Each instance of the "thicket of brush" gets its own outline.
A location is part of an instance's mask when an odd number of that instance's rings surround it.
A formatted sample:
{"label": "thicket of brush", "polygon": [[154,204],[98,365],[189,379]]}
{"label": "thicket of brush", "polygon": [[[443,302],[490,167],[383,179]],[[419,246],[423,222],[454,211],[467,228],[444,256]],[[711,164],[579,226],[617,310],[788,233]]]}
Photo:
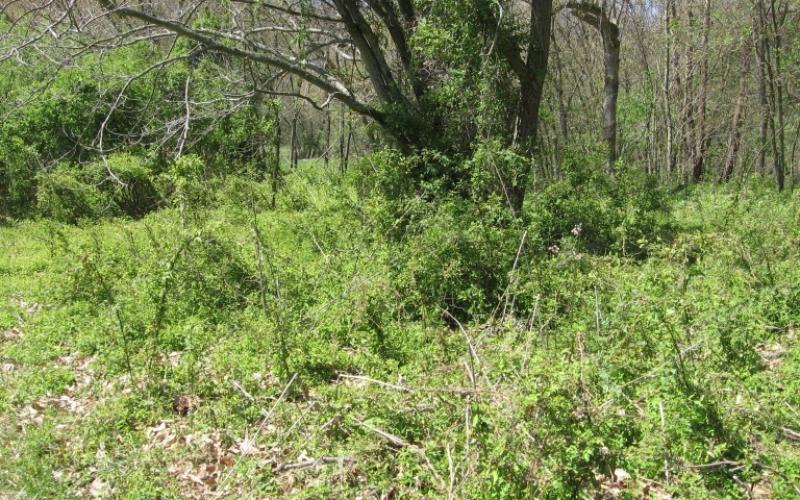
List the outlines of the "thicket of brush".
{"label": "thicket of brush", "polygon": [[[67,171],[48,174],[38,199],[53,218],[17,223],[1,229],[0,294],[16,300],[0,307],[3,418],[2,489],[50,497],[100,491],[120,496],[250,493],[269,496],[438,495],[561,498],[578,494],[744,497],[747,491],[768,491],[776,497],[794,497],[800,475],[797,442],[800,357],[795,331],[800,317],[800,201],[796,194],[774,194],[765,182],[668,194],[623,169],[616,178],[595,175],[591,164],[566,163],[563,178],[532,195],[523,217],[511,218],[500,200],[471,195],[474,183],[457,187],[458,196],[403,191],[397,167],[417,168],[430,159],[393,157],[385,153],[365,159],[345,176],[309,163],[286,175],[273,210],[270,185],[236,177],[204,181],[199,162],[187,156],[140,192],[156,193],[160,209],[135,220],[124,216],[124,196],[101,187],[79,199],[71,185],[83,180]],[[124,161],[134,176],[139,164],[122,156],[111,163],[117,171]],[[489,152],[473,161],[500,161]],[[185,398],[186,409],[175,409],[176,398]]]}

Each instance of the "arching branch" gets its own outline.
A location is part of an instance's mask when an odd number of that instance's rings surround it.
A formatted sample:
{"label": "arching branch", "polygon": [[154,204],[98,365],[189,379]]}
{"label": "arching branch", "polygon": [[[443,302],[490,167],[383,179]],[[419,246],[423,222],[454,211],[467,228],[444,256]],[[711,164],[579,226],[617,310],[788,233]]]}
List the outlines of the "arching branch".
{"label": "arching branch", "polygon": [[178,22],[163,19],[137,9],[115,5],[109,0],[100,0],[101,4],[109,11],[117,15],[137,19],[168,30],[177,34],[204,44],[207,48],[248,60],[273,66],[286,72],[295,75],[327,93],[332,95],[356,113],[369,117],[381,123],[384,118],[382,113],[375,108],[361,101],[348,89],[344,83],[321,67],[289,55],[282,55],[275,52],[256,51],[224,43],[211,35]]}

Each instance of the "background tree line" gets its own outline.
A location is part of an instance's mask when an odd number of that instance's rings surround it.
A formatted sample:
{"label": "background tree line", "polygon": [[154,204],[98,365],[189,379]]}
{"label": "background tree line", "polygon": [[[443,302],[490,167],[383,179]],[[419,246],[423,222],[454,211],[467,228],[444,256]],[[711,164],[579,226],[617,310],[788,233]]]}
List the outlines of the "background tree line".
{"label": "background tree line", "polygon": [[[205,174],[224,174],[247,168],[261,177],[271,176],[277,188],[281,170],[303,158],[319,158],[345,169],[351,157],[389,146],[408,154],[431,150],[462,163],[483,148],[513,152],[515,161],[494,162],[494,180],[482,188],[497,195],[517,214],[534,179],[559,178],[566,156],[603,154],[610,175],[619,163],[673,182],[724,181],[738,175],[771,173],[779,190],[795,179],[799,161],[800,115],[797,111],[800,8],[795,0],[411,1],[182,1],[150,2],[11,0],[2,6],[2,123],[1,136],[4,212],[23,214],[35,199],[36,176],[64,161],[84,165],[100,160],[95,182],[120,181],[107,167],[106,155],[122,151],[145,157],[160,169],[182,154],[193,153],[203,158]],[[461,190],[473,171],[432,160],[422,170],[406,173],[415,186],[437,178],[447,190]]]}

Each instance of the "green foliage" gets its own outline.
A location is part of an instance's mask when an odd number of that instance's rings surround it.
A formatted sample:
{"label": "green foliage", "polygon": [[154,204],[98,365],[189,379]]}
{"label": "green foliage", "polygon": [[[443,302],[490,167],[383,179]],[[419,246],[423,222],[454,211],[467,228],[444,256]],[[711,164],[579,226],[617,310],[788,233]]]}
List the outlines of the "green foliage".
{"label": "green foliage", "polygon": [[634,172],[626,166],[619,165],[617,176],[611,178],[602,171],[601,162],[584,159],[569,159],[562,167],[563,179],[552,184],[539,193],[534,193],[530,202],[531,231],[543,249],[555,248],[562,244],[571,245],[580,250],[601,254],[611,252],[618,252],[624,255],[640,255],[645,251],[648,242],[668,237],[670,229],[670,209],[665,190],[657,184],[656,179]]}
{"label": "green foliage", "polygon": [[99,183],[100,189],[108,194],[121,213],[134,218],[142,216],[158,207],[160,203],[160,197],[153,183],[154,173],[140,158],[123,153],[110,155],[106,160],[89,165],[86,169],[95,182]]}
{"label": "green foliage", "polygon": [[[384,197],[361,198],[366,177],[338,178],[311,164],[289,174],[275,210],[260,210],[258,200],[266,191],[246,179],[206,185],[211,200],[195,218],[192,204],[149,213],[139,220],[105,220],[77,227],[44,220],[0,228],[0,351],[5,372],[0,395],[0,418],[0,490],[69,496],[101,479],[119,494],[171,495],[188,487],[163,464],[199,462],[225,468],[227,486],[280,497],[290,477],[297,495],[354,496],[368,487],[405,496],[446,497],[453,473],[455,496],[491,498],[559,498],[601,495],[612,490],[630,498],[656,494],[699,498],[742,497],[747,493],[731,474],[780,498],[794,498],[800,475],[797,446],[782,429],[796,429],[800,348],[797,343],[800,198],[753,183],[737,191],[709,186],[672,196],[675,238],[649,239],[639,259],[627,259],[616,246],[622,237],[603,227],[611,246],[598,254],[585,252],[579,237],[556,253],[541,250],[535,199],[528,208],[529,221],[512,218],[498,199],[468,199],[461,196],[408,197],[400,211]],[[301,452],[311,457],[345,456],[350,480],[342,483],[339,463],[308,470],[253,474],[265,458],[293,464]],[[623,186],[593,184],[591,171],[564,174],[582,193],[601,198]],[[192,179],[203,170],[198,158],[185,157],[171,169],[177,179]],[[648,211],[650,194],[630,180],[627,206]],[[392,213],[406,214],[414,223],[389,235],[383,218]],[[197,404],[186,417],[173,412],[172,401],[177,394],[189,394]],[[246,437],[258,448],[218,463],[215,450],[240,449]],[[239,193],[239,201],[222,203],[224,189]],[[460,326],[442,317],[446,307],[463,322]],[[43,407],[41,425],[27,417]],[[299,374],[284,397],[279,399],[293,373]],[[527,244],[514,265],[525,230]],[[24,336],[5,334],[18,327]]]}
{"label": "green foliage", "polygon": [[392,267],[397,285],[402,288],[408,310],[430,307],[447,309],[461,317],[485,311],[495,305],[505,283],[505,277],[513,265],[515,250],[521,245],[523,232],[520,226],[511,220],[506,210],[494,200],[480,204],[471,203],[458,197],[449,197],[429,206],[417,207],[416,219],[397,244],[391,248]]}
{"label": "green foliage", "polygon": [[[97,145],[108,151],[122,151],[131,157],[110,168],[119,170],[113,190],[106,181],[101,188],[112,192],[116,208],[104,211],[139,217],[151,209],[156,201],[151,183],[156,183],[155,174],[168,169],[182,133],[164,143],[158,125],[181,119],[186,112],[183,103],[187,80],[193,82],[191,99],[211,103],[195,117],[185,140],[184,153],[197,155],[204,162],[204,178],[245,173],[261,180],[274,168],[275,158],[271,147],[277,132],[274,121],[278,103],[271,101],[257,102],[229,110],[225,101],[217,99],[220,90],[218,61],[190,47],[177,47],[178,55],[186,57],[164,67],[150,67],[163,55],[155,44],[142,43],[106,51],[103,55],[85,54],[69,66],[51,74],[48,60],[33,58],[27,70],[8,61],[0,62],[0,88],[4,97],[0,104],[4,121],[0,130],[0,217],[19,217],[35,214],[37,174],[46,180],[56,163],[93,164],[101,160]],[[97,215],[97,210],[89,208],[96,194],[73,195],[74,200],[55,210],[66,220]],[[148,157],[147,182],[143,172],[134,157]],[[79,182],[92,183],[90,179],[80,178]],[[62,168],[60,183],[65,182]],[[79,187],[73,182],[70,189]]]}
{"label": "green foliage", "polygon": [[[15,124],[15,133],[36,151],[45,162],[60,160],[73,161],[85,161],[94,157],[94,153],[85,147],[94,143],[101,126],[105,121],[104,148],[125,147],[137,150],[129,141],[133,141],[143,132],[148,116],[152,117],[153,111],[149,109],[153,81],[147,78],[133,80],[126,88],[126,75],[140,71],[147,67],[155,54],[152,47],[143,44],[109,51],[103,58],[92,54],[83,55],[76,63],[51,74],[46,60],[33,59],[32,70],[20,71],[7,61],[3,63],[3,69],[13,68],[0,76],[0,80],[7,82],[9,89],[8,97],[0,106],[9,121]],[[107,116],[112,107],[116,108],[113,114]]]}
{"label": "green foliage", "polygon": [[140,159],[126,154],[116,154],[110,156],[104,161],[95,162],[84,167],[61,164],[51,172],[42,172],[37,177],[37,206],[40,214],[62,222],[74,223],[82,219],[98,219],[106,217],[122,215],[133,217],[140,217],[159,206],[160,198],[152,181],[153,175]]}
{"label": "green foliage", "polygon": [[60,164],[50,172],[43,172],[37,175],[37,191],[36,198],[38,211],[43,215],[58,221],[69,223],[75,223],[82,219],[100,219],[107,215],[116,215],[110,196],[101,190],[87,179],[81,169],[64,164]]}
{"label": "green foliage", "polygon": [[18,217],[26,213],[35,198],[36,188],[35,179],[38,156],[36,150],[24,142],[22,138],[14,133],[11,127],[6,124],[0,126],[0,220],[6,217]]}
{"label": "green foliage", "polygon": [[489,143],[482,143],[464,167],[470,174],[469,185],[470,198],[476,200],[491,198],[499,205],[509,207],[508,192],[514,188],[521,187],[533,165],[532,159],[521,155],[512,149],[502,147],[500,141],[493,141]]}
{"label": "green foliage", "polygon": [[362,195],[371,196],[371,216],[393,242],[390,248],[394,279],[402,288],[408,310],[450,309],[462,318],[490,311],[509,285],[512,271],[526,273],[543,257],[563,250],[644,257],[649,243],[668,239],[670,234],[670,207],[664,190],[657,186],[655,179],[634,173],[621,164],[615,178],[610,178],[598,167],[603,159],[573,159],[563,166],[563,178],[532,194],[522,214],[512,213],[507,193],[531,166],[528,159],[494,141],[480,145],[470,160],[460,161],[428,150],[412,156],[384,150],[363,160],[358,167],[356,182]]}

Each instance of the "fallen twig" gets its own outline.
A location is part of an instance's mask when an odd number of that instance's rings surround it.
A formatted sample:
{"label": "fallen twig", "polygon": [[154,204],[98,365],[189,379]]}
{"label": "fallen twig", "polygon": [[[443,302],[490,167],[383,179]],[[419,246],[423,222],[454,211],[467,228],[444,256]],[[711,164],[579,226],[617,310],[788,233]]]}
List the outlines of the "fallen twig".
{"label": "fallen twig", "polygon": [[414,453],[423,460],[425,464],[441,487],[443,491],[448,491],[447,483],[441,477],[427,456],[422,448],[406,441],[397,436],[358,420],[354,420],[356,424],[372,432],[391,444],[396,447],[408,449]]}
{"label": "fallen twig", "polygon": [[788,439],[795,441],[800,441],[800,432],[790,429],[786,427],[782,427],[782,430],[784,434],[787,438]]}
{"label": "fallen twig", "polygon": [[256,402],[256,401],[255,397],[251,395],[248,391],[246,391],[242,385],[235,380],[231,380],[231,385],[241,393],[244,397],[252,402]]}
{"label": "fallen twig", "polygon": [[[298,374],[296,372],[291,378],[276,401],[273,404],[269,411],[268,410],[265,414],[262,408],[262,413],[264,416],[256,431],[251,439],[253,443],[254,443],[278,407],[286,397],[290,389],[297,378]],[[241,455],[237,458],[236,462],[229,467],[225,475],[219,483],[220,492],[229,479],[237,465],[243,455]]]}
{"label": "fallen twig", "polygon": [[721,460],[719,461],[712,462],[705,464],[693,464],[687,465],[687,468],[694,469],[712,469],[729,468],[730,471],[735,471],[740,469],[745,466],[740,462],[733,461],[729,460]]}
{"label": "fallen twig", "polygon": [[277,473],[293,470],[308,468],[328,464],[338,464],[343,465],[346,463],[351,463],[355,460],[349,457],[338,457],[324,456],[317,459],[308,459],[292,463],[280,464],[274,468],[274,472]]}
{"label": "fallen twig", "polygon": [[416,388],[398,385],[364,376],[352,375],[342,373],[337,375],[338,379],[343,379],[359,381],[373,384],[400,392],[446,393],[463,395],[474,394],[478,394],[486,391],[484,389],[464,387],[445,387],[423,388]]}

